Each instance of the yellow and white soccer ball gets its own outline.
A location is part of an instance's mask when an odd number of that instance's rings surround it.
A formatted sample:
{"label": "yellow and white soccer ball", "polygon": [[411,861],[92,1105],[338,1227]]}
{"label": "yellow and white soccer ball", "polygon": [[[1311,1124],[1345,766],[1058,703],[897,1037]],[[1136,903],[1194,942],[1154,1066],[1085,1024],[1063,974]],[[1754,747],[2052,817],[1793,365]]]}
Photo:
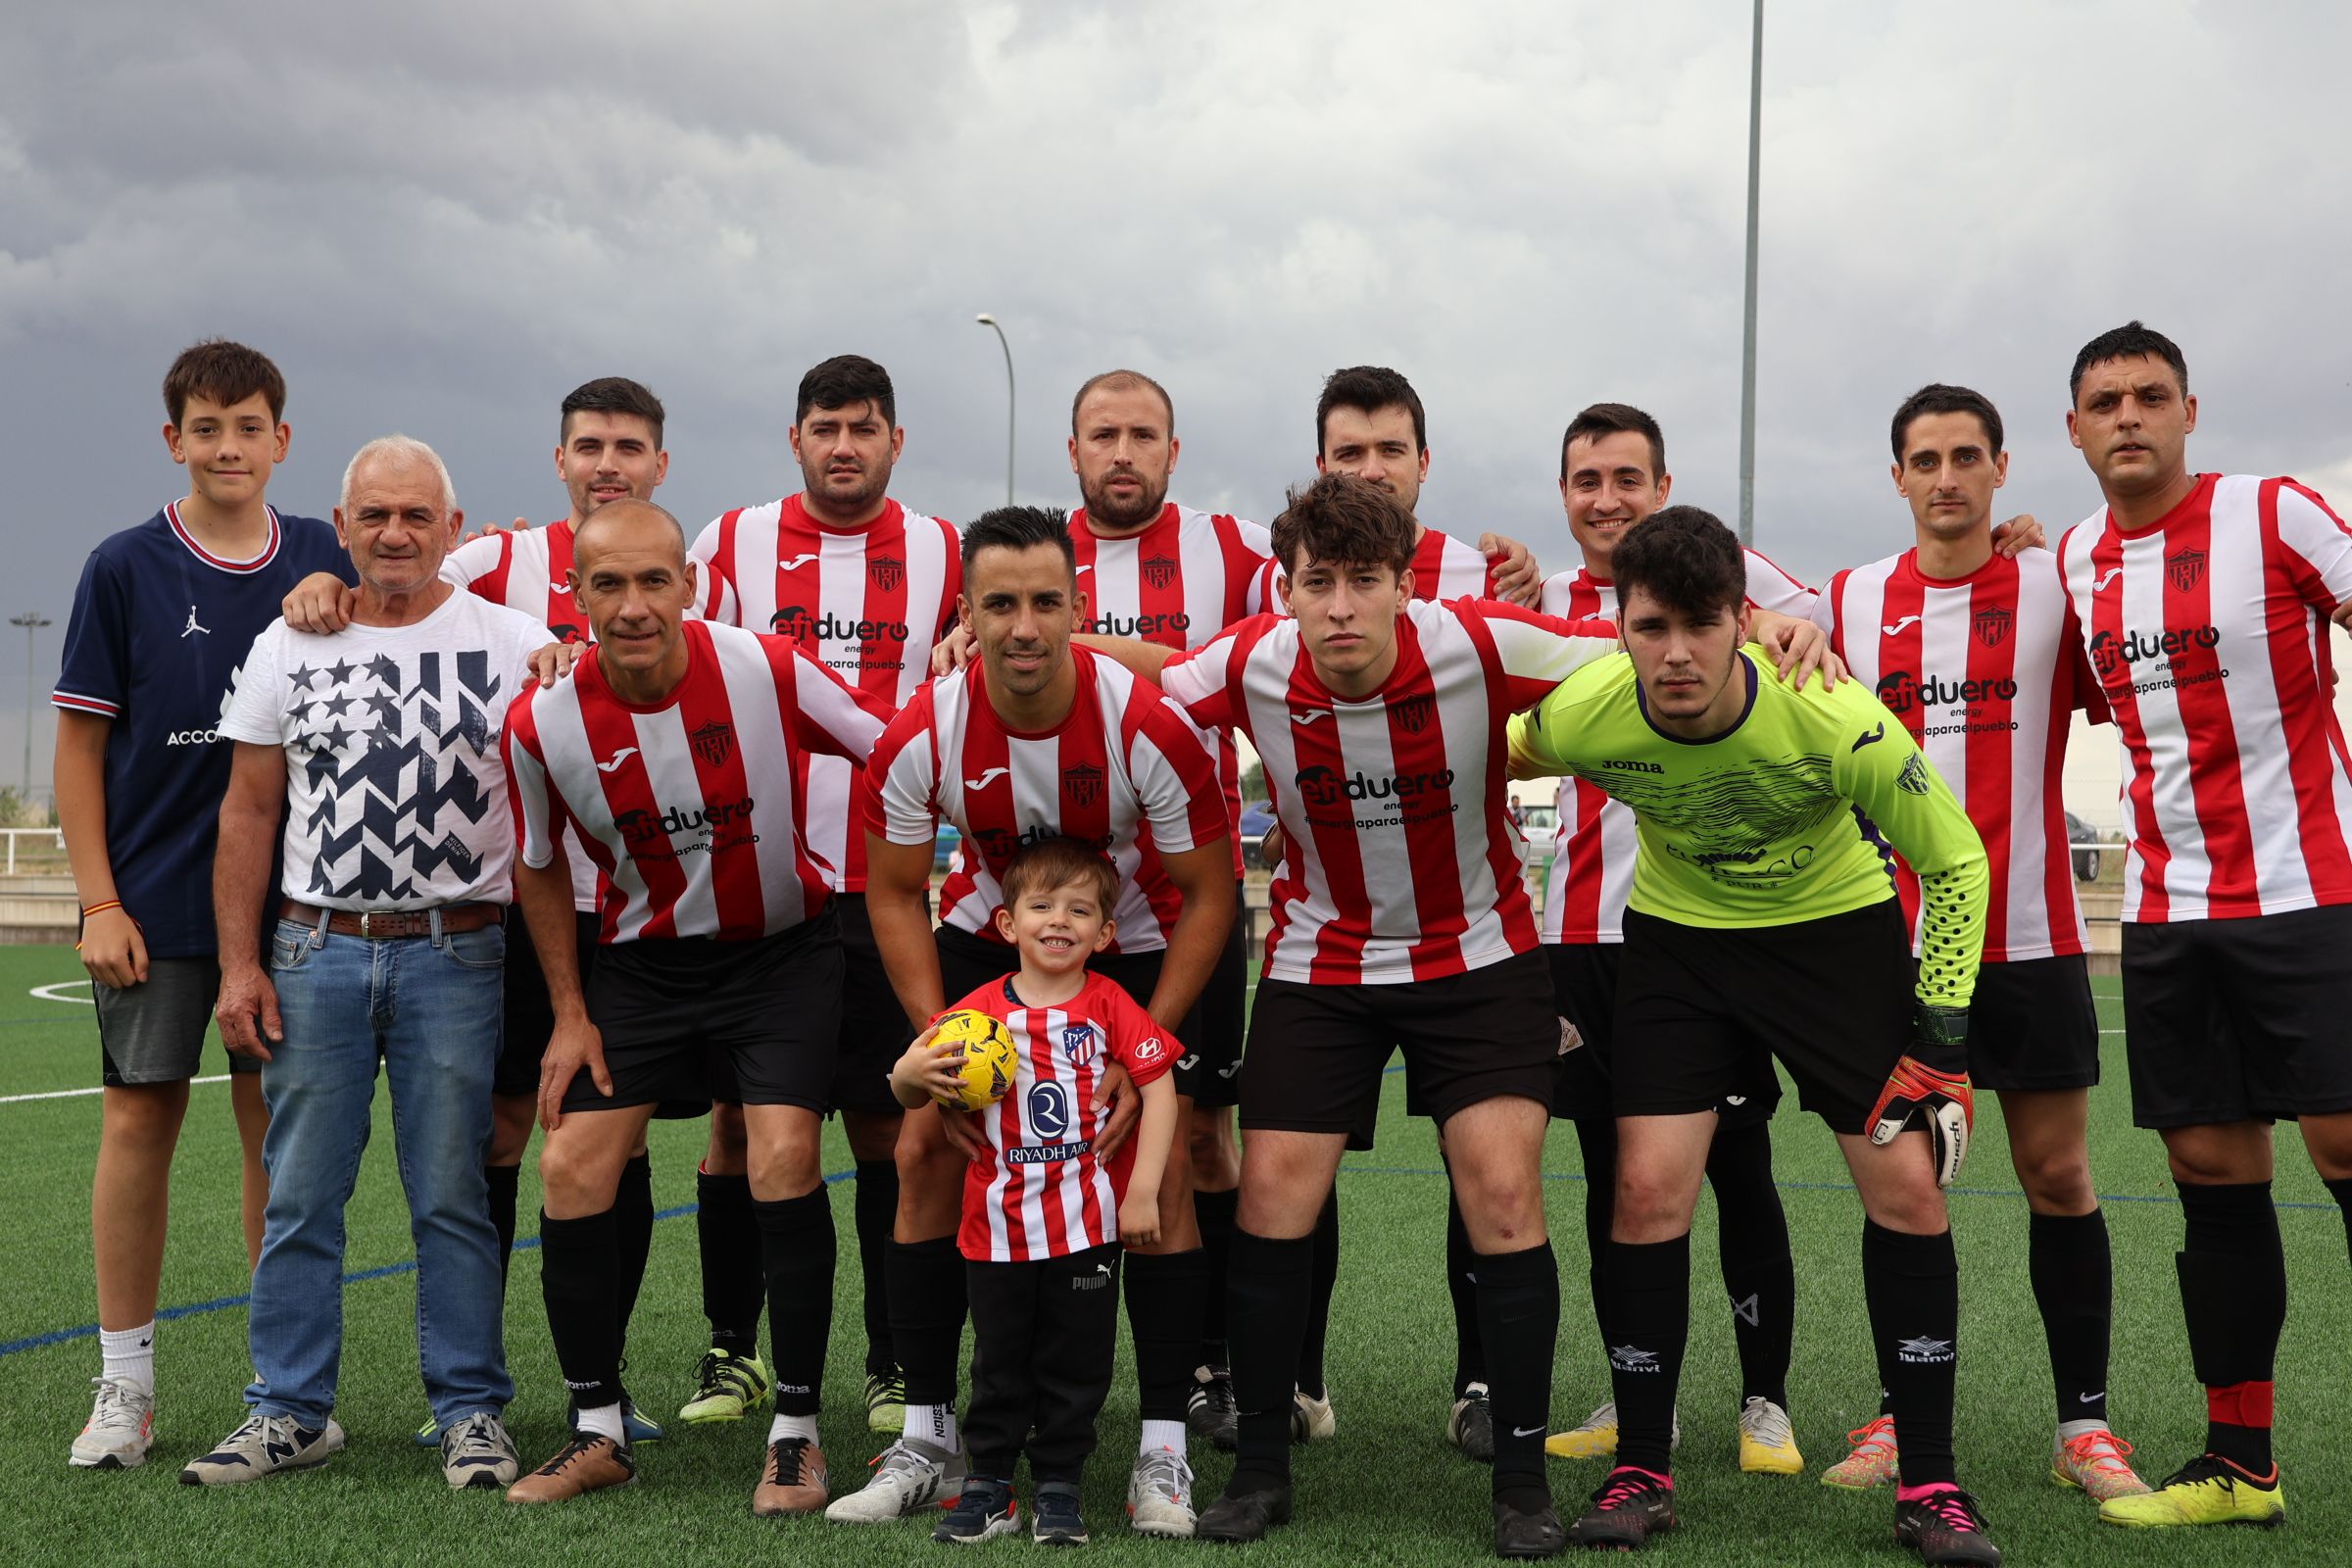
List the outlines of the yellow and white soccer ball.
{"label": "yellow and white soccer ball", "polygon": [[961,1008],[941,1015],[931,1049],[940,1053],[961,1052],[959,1096],[943,1102],[972,1110],[984,1109],[1000,1102],[1011,1090],[1019,1063],[1011,1032],[1001,1019],[978,1009]]}

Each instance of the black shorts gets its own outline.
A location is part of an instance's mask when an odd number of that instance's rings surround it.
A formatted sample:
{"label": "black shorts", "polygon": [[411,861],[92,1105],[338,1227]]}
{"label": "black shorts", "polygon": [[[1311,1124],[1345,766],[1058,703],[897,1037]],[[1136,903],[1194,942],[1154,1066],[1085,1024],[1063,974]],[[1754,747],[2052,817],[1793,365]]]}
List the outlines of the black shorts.
{"label": "black shorts", "polygon": [[838,919],[828,908],[811,920],[753,941],[722,942],[707,937],[642,940],[609,946],[600,956],[587,989],[588,1012],[602,1034],[605,1059],[615,1093],[606,1099],[585,1071],[575,1076],[564,1100],[564,1111],[712,1100],[714,1080],[731,1076],[733,1096],[748,1104],[791,1104],[823,1113],[832,1085],[842,984]]}
{"label": "black shorts", "polygon": [[2155,1129],[2352,1110],[2352,906],[2338,905],[2245,918],[2124,924],[2122,962],[2128,1054],[2135,1125]]}
{"label": "black shorts", "polygon": [[2089,986],[2086,957],[2076,955],[1981,964],[1969,1012],[1969,1070],[1975,1088],[1998,1091],[2040,1091],[2087,1088],[2099,1082],[2099,1026]]}
{"label": "black shorts", "polygon": [[[1009,947],[954,927],[942,926],[935,931],[945,996],[953,1003],[1017,969],[1018,958]],[[1089,961],[1089,970],[1112,979],[1142,1007],[1148,1008],[1161,972],[1165,951],[1155,950],[1142,953],[1097,955]],[[1203,1059],[1195,1059],[1197,1054],[1189,1034],[1170,1030],[1181,1050],[1177,1065],[1168,1075],[1178,1095],[1191,1097],[1207,1069]],[[1198,1004],[1188,1023],[1200,1012]]]}
{"label": "black shorts", "polygon": [[1914,1012],[1914,968],[1900,906],[1891,899],[1858,910],[1781,926],[1726,928],[1690,926],[1629,910],[1612,1037],[1624,1046],[1611,1062],[1615,1111],[1619,1116],[1686,1114],[1714,1109],[1730,1095],[1744,1095],[1760,1085],[1776,1056],[1797,1086],[1799,1103],[1842,1134],[1860,1135],[1886,1078],[1908,1047]]}
{"label": "black shorts", "polygon": [[1260,980],[1241,1075],[1241,1128],[1347,1134],[1350,1150],[1372,1149],[1383,1071],[1393,1051],[1402,1048],[1409,1101],[1444,1123],[1468,1105],[1509,1095],[1550,1105],[1561,1040],[1542,954],[1532,951],[1466,973],[1437,979],[1379,985],[1313,984],[1273,979]]}
{"label": "black shorts", "polygon": [[836,894],[830,902],[839,912],[844,978],[834,1076],[829,1097],[831,1109],[896,1115],[903,1109],[889,1087],[889,1073],[915,1034],[883,966],[862,893]]}
{"label": "black shorts", "polygon": [[1217,962],[1178,1036],[1185,1050],[1175,1073],[1178,1093],[1190,1095],[1200,1106],[1223,1107],[1238,1103],[1248,1004],[1247,915],[1237,883],[1235,919]]}
{"label": "black shorts", "polygon": [[[505,924],[507,944],[505,960],[503,1037],[494,1074],[493,1093],[502,1096],[535,1096],[538,1090],[541,1061],[555,1023],[544,973],[519,905],[509,906]],[[598,950],[599,917],[595,914],[575,912],[575,936],[579,975],[585,991]]]}
{"label": "black shorts", "polygon": [[[1612,1076],[1614,1015],[1624,950],[1624,943],[1548,944],[1544,948],[1551,979],[1554,1004],[1563,1022],[1560,1069],[1552,1103],[1553,1116],[1563,1119],[1610,1119],[1615,1115]],[[1724,1097],[1715,1107],[1725,1127],[1745,1127],[1771,1121],[1783,1091],[1767,1056],[1759,1059],[1747,1085]]]}

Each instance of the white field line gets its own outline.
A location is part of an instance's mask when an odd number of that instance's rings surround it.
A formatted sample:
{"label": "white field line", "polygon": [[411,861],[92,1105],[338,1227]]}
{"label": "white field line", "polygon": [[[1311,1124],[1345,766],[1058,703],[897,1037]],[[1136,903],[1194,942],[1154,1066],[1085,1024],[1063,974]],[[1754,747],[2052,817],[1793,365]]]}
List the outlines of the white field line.
{"label": "white field line", "polygon": [[[104,1091],[100,1086],[68,1090],[8,1096],[0,1096],[0,1104],[6,1104],[101,1095]],[[230,1074],[197,1077],[187,1081],[193,1084],[208,1084],[227,1082]]]}

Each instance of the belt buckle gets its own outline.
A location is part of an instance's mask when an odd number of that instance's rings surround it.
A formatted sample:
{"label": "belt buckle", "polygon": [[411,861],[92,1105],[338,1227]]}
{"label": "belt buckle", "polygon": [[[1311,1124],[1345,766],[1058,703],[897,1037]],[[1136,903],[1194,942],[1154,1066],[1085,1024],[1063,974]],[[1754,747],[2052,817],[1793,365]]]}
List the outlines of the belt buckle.
{"label": "belt buckle", "polygon": [[362,911],[359,916],[359,935],[364,939],[371,939],[373,935],[370,924],[372,916],[369,911]]}

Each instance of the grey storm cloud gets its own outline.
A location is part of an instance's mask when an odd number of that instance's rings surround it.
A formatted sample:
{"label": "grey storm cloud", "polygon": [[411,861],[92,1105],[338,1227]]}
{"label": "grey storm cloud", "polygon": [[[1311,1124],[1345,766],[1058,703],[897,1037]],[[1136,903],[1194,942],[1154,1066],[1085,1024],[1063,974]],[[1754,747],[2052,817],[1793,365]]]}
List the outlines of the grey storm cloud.
{"label": "grey storm cloud", "polygon": [[[1266,519],[1313,461],[1312,398],[1331,368],[1371,361],[1403,368],[1428,402],[1434,462],[1422,514],[1438,527],[1516,533],[1553,564],[1571,553],[1555,491],[1558,430],[1588,401],[1632,400],[1665,421],[1677,499],[1736,513],[1748,6],[1741,4],[1109,4],[251,5],[217,14],[134,1],[17,18],[0,74],[0,413],[19,456],[8,525],[12,600],[63,619],[87,547],[181,491],[158,436],[160,372],[185,342],[221,333],[265,347],[289,374],[294,453],[270,490],[281,509],[322,514],[358,442],[399,428],[439,447],[473,521],[556,515],[555,404],[590,375],[637,375],[670,406],[668,505],[691,523],[798,487],[782,435],[799,372],[829,353],[862,351],[891,367],[908,442],[893,490],[920,510],[967,517],[1003,495],[1004,377],[982,309],[1003,320],[1018,367],[1021,498],[1074,502],[1062,448],[1069,395],[1089,372],[1129,364],[1165,381],[1178,406],[1179,498]],[[1886,479],[1886,417],[1908,390],[1936,378],[1976,384],[2004,409],[2014,457],[2006,499],[2057,529],[2093,510],[2097,492],[2064,437],[2065,368],[2085,337],[2138,315],[2183,341],[2204,413],[2191,457],[2209,466],[2289,473],[2352,495],[2337,79],[2352,26],[2334,5],[1996,4],[1951,9],[1773,0],[1766,50],[1757,543],[1807,579],[1901,546],[1908,521]],[[23,734],[15,698],[0,701],[0,778]],[[0,694],[24,678],[23,643],[0,637]],[[33,674],[47,689],[60,633],[49,631]]]}

